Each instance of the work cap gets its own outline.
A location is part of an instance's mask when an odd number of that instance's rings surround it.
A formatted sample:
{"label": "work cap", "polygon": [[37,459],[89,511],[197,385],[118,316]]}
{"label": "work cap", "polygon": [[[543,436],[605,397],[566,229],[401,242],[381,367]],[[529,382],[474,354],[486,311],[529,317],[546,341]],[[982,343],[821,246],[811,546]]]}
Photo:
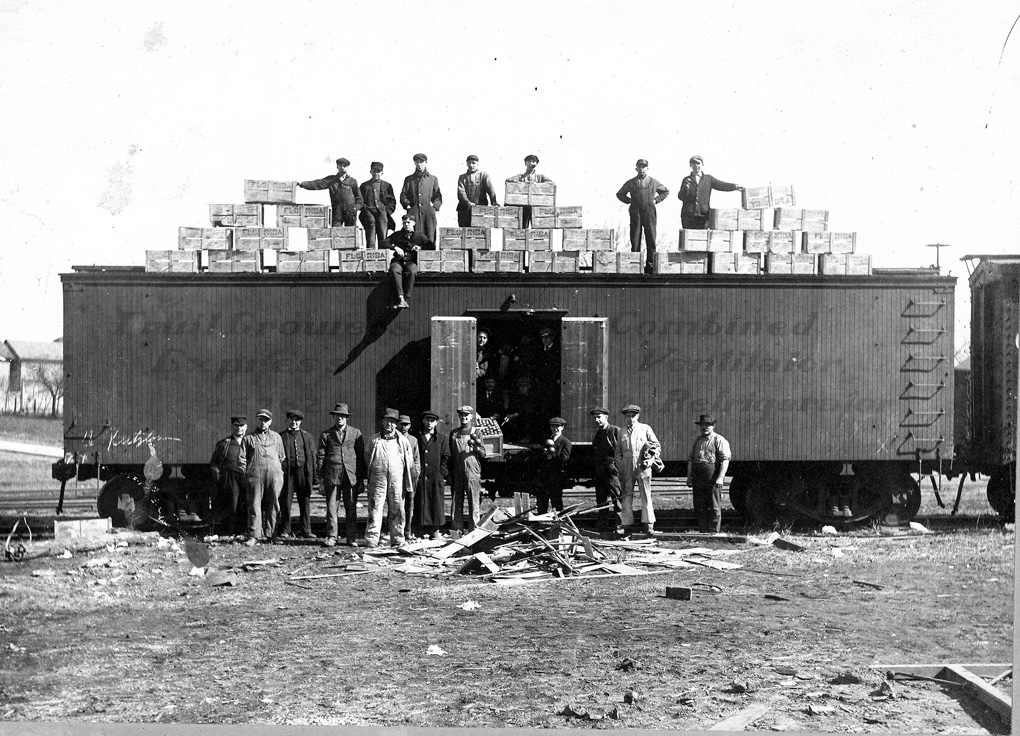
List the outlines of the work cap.
{"label": "work cap", "polygon": [[692,163],[697,162],[703,164],[703,160],[702,156],[698,155],[695,155],[690,158],[689,163]]}
{"label": "work cap", "polygon": [[396,409],[386,408],[382,417],[385,421],[391,419],[395,422],[399,423],[400,419],[399,413]]}
{"label": "work cap", "polygon": [[347,403],[337,403],[334,408],[328,413],[335,415],[349,416],[349,409]]}
{"label": "work cap", "polygon": [[603,414],[608,416],[610,412],[607,408],[601,407],[595,407],[590,410],[591,415]]}
{"label": "work cap", "polygon": [[648,161],[645,159],[638,159],[636,163],[637,168],[638,167],[648,167]]}
{"label": "work cap", "polygon": [[399,415],[398,419],[398,423],[402,425],[411,425],[411,418],[407,415]]}
{"label": "work cap", "polygon": [[426,410],[422,415],[423,418],[428,419],[432,419],[438,421],[439,417],[438,414],[431,410]]}
{"label": "work cap", "polygon": [[304,419],[304,413],[297,409],[288,409],[286,413],[286,418],[290,419],[291,418],[302,420]]}
{"label": "work cap", "polygon": [[529,160],[534,160],[536,164],[539,163],[539,159],[536,155],[532,154],[528,154],[525,158],[524,160],[526,164]]}
{"label": "work cap", "polygon": [[472,155],[468,155],[466,159],[466,162],[478,162],[479,160],[478,156],[477,156],[473,154]]}
{"label": "work cap", "polygon": [[716,420],[713,415],[707,414],[702,414],[699,418],[695,423],[701,425],[716,425]]}
{"label": "work cap", "polygon": [[336,159],[336,163],[339,165],[348,166],[350,165],[350,161],[347,159],[343,157]]}
{"label": "work cap", "polygon": [[458,414],[465,414],[470,415],[474,414],[474,410],[472,406],[468,405],[463,405],[456,410]]}
{"label": "work cap", "polygon": [[563,418],[559,417],[554,417],[549,420],[548,424],[550,425],[565,426],[566,422]]}
{"label": "work cap", "polygon": [[402,222],[410,221],[411,222],[415,222],[415,220],[414,216],[407,214],[406,214],[401,217]]}
{"label": "work cap", "polygon": [[640,406],[633,404],[628,404],[621,409],[621,414],[627,415],[631,413],[640,414],[641,410]]}
{"label": "work cap", "polygon": [[381,172],[385,169],[382,163],[377,161],[373,161],[370,165],[370,171],[376,171]]}
{"label": "work cap", "polygon": [[413,157],[413,162],[427,162],[427,156],[422,153],[416,153]]}
{"label": "work cap", "polygon": [[555,331],[548,327],[544,327],[539,330],[539,335],[542,336],[546,335],[553,336]]}
{"label": "work cap", "polygon": [[242,415],[232,416],[231,421],[232,425],[237,426],[247,425],[248,421],[247,417]]}
{"label": "work cap", "polygon": [[256,414],[256,418],[260,418],[264,417],[272,420],[272,413],[267,409],[259,409]]}

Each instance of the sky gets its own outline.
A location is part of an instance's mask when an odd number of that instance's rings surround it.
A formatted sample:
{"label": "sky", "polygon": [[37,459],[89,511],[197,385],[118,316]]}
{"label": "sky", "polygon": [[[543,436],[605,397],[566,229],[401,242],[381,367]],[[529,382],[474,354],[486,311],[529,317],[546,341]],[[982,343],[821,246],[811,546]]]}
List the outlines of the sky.
{"label": "sky", "polygon": [[[612,1],[558,2],[522,0],[509,7],[473,2],[420,3],[351,0],[335,3],[0,1],[0,339],[51,340],[62,335],[61,275],[76,265],[143,265],[145,250],[176,248],[177,227],[208,225],[208,204],[242,202],[244,179],[306,180],[332,173],[339,155],[351,160],[350,174],[363,181],[373,160],[385,163],[384,178],[399,186],[417,152],[425,152],[447,198],[438,225],[455,226],[456,179],[469,153],[498,181],[523,170],[523,156],[533,152],[558,186],[558,204],[583,206],[586,226],[626,228],[627,210],[614,196],[641,157],[672,194],[658,209],[660,242],[676,248],[680,204],[675,196],[693,153],[704,156],[706,173],[746,186],[794,184],[799,207],[830,210],[830,230],[858,232],[858,252],[872,255],[875,267],[927,267],[936,261],[929,242],[950,244],[941,254],[943,271],[957,276],[957,344],[965,347],[969,314],[964,254],[1020,252],[1016,130],[1020,121],[1020,28],[1004,46],[1018,11],[1016,3],[994,0],[965,4],[940,0],[866,0],[857,3],[777,2],[681,2],[640,5]],[[713,207],[739,207],[739,193],[715,193]],[[299,192],[299,202],[328,203],[326,192]]]}

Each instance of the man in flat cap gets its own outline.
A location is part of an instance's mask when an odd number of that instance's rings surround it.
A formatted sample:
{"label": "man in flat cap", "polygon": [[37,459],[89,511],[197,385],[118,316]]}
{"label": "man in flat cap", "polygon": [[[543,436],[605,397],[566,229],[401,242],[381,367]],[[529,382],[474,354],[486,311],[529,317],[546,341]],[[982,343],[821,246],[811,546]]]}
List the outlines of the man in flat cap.
{"label": "man in flat cap", "polygon": [[719,534],[721,530],[722,489],[725,476],[731,457],[729,442],[714,431],[716,423],[714,416],[703,414],[695,422],[700,430],[689,455],[687,470],[687,485],[693,489],[693,504],[699,527],[699,532]]}
{"label": "man in flat cap", "polygon": [[609,410],[603,407],[595,407],[590,412],[596,428],[592,443],[596,500],[598,507],[612,502],[612,511],[603,511],[600,520],[603,528],[615,530],[617,536],[624,536],[625,532],[622,522],[621,490],[619,469],[623,462],[621,428],[609,423]]}
{"label": "man in flat cap", "polygon": [[396,199],[392,185],[382,179],[383,163],[375,161],[370,164],[370,179],[361,184],[360,193],[364,204],[359,217],[365,231],[367,249],[375,249],[377,240],[382,245],[389,233],[396,228],[392,215],[396,208]]}
{"label": "man in flat cap", "polygon": [[406,438],[412,449],[411,486],[404,490],[403,500],[404,506],[404,538],[409,541],[416,541],[411,529],[414,509],[414,496],[420,480],[421,470],[421,461],[419,444],[416,436],[409,433],[411,422],[409,415],[401,414],[398,419],[397,430]]}
{"label": "man in flat cap", "polygon": [[[458,537],[465,527],[470,531],[475,529],[479,521],[481,488],[481,460],[485,458],[486,452],[481,435],[475,426],[475,411],[470,405],[463,405],[456,410],[461,425],[450,436],[451,469],[452,477],[452,529]],[[465,498],[468,506],[468,517],[465,523],[464,508]]]}
{"label": "man in flat cap", "polygon": [[472,154],[467,157],[466,161],[467,171],[459,176],[457,189],[458,199],[457,211],[459,227],[471,227],[471,208],[476,205],[489,205],[498,206],[497,196],[489,175],[485,172],[479,170],[479,160],[477,156]]}
{"label": "man in flat cap", "polygon": [[710,199],[712,190],[725,191],[743,191],[744,187],[736,184],[728,183],[702,172],[703,164],[703,159],[699,154],[690,158],[691,173],[682,182],[678,197],[682,202],[681,218],[683,229],[706,229],[710,212]]}
{"label": "man in flat cap", "polygon": [[[526,182],[547,183],[554,184],[552,179],[536,171],[537,166],[539,162],[539,158],[535,154],[530,154],[525,157],[524,161],[526,169],[524,173],[509,177],[505,182]],[[532,215],[532,206],[524,206],[522,214],[522,228],[529,228],[531,223]]]}
{"label": "man in flat cap", "polygon": [[280,512],[277,539],[288,539],[291,535],[291,516],[294,497],[298,501],[301,529],[295,535],[302,538],[312,538],[310,500],[316,476],[315,462],[316,448],[315,441],[311,434],[301,428],[304,417],[304,413],[297,409],[289,409],[286,413],[288,428],[281,433],[286,458],[283,464],[283,486],[280,498]]}
{"label": "man in flat cap", "polygon": [[540,458],[536,475],[537,513],[542,514],[547,513],[550,505],[556,511],[563,511],[563,489],[567,483],[567,465],[571,456],[572,444],[564,434],[565,419],[553,416],[548,422],[550,436],[545,440]]}
{"label": "man in flat cap", "polygon": [[438,415],[431,409],[423,413],[422,432],[417,436],[422,466],[422,473],[415,492],[413,517],[415,521],[415,531],[420,536],[430,535],[432,539],[437,539],[440,533],[439,529],[446,523],[445,506],[445,487],[449,480],[451,455],[448,435],[438,429]]}
{"label": "man in flat cap", "polygon": [[386,409],[380,421],[380,431],[372,436],[366,448],[368,512],[368,521],[365,538],[367,547],[378,547],[380,540],[383,511],[384,506],[388,508],[388,523],[391,547],[400,547],[404,545],[404,496],[408,488],[413,488],[411,476],[413,462],[411,446],[406,437],[398,431],[399,413],[394,409]]}
{"label": "man in flat cap", "polygon": [[628,404],[620,412],[628,419],[620,434],[622,455],[620,468],[622,520],[624,526],[634,525],[633,501],[635,485],[640,488],[642,507],[642,515],[645,531],[648,535],[656,534],[654,528],[655,516],[652,499],[651,489],[652,465],[661,466],[660,454],[661,446],[650,426],[639,421],[641,409],[638,405]]}
{"label": "man in flat cap", "polygon": [[245,475],[245,457],[242,447],[242,441],[247,429],[247,416],[236,415],[231,418],[231,434],[216,443],[210,463],[210,470],[217,487],[216,500],[213,505],[214,518],[219,524],[222,533],[230,535],[241,535],[246,527],[247,489]]}
{"label": "man in flat cap", "polygon": [[402,218],[402,229],[393,233],[385,242],[387,247],[394,252],[389,269],[398,299],[395,309],[405,309],[409,307],[407,299],[411,294],[418,269],[418,251],[423,250],[435,250],[435,242],[415,230],[416,223],[412,214],[404,214]]}
{"label": "man in flat cap", "polygon": [[348,159],[341,157],[336,160],[337,172],[320,179],[298,182],[300,188],[308,190],[315,190],[328,189],[331,202],[333,227],[348,226],[354,226],[358,212],[363,206],[362,197],[358,184],[354,178],[347,174],[347,169],[350,164]]}
{"label": "man in flat cap", "polygon": [[282,463],[286,460],[282,439],[279,434],[271,429],[272,413],[267,409],[259,409],[256,414],[256,431],[245,434],[241,442],[245,457],[246,478],[251,492],[248,505],[248,524],[246,545],[253,546],[259,541],[273,541],[279,509],[279,497],[283,483]]}
{"label": "man in flat cap", "polygon": [[337,403],[330,413],[335,425],[321,433],[317,445],[316,460],[322,491],[326,498],[326,510],[327,530],[324,544],[328,547],[335,546],[338,533],[338,506],[341,499],[344,507],[347,545],[357,548],[357,498],[362,484],[367,475],[365,463],[365,442],[361,431],[349,425],[349,409],[347,403]]}
{"label": "man in flat cap", "polygon": [[442,199],[438,179],[427,171],[427,157],[420,152],[413,156],[416,171],[404,179],[399,202],[408,215],[412,216],[417,224],[419,232],[432,242],[436,241],[437,223],[436,214],[441,207]]}
{"label": "man in flat cap", "polygon": [[648,161],[640,158],[636,163],[637,176],[625,182],[616,195],[621,202],[629,205],[630,225],[630,236],[632,252],[640,253],[641,249],[641,240],[643,231],[646,250],[645,273],[652,273],[654,269],[656,248],[656,225],[657,221],[656,206],[668,196],[669,190],[657,180],[647,175]]}
{"label": "man in flat cap", "polygon": [[560,351],[556,344],[555,331],[552,327],[544,326],[539,329],[539,347],[533,359],[536,398],[541,409],[548,412],[545,416],[557,410],[560,393],[560,374],[561,370]]}

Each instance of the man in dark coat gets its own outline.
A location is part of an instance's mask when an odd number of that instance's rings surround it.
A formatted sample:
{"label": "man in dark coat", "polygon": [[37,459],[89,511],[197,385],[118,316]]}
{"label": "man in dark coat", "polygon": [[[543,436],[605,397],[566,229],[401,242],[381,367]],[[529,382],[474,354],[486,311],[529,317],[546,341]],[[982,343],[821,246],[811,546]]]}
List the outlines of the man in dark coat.
{"label": "man in dark coat", "polygon": [[567,482],[567,464],[571,455],[572,445],[563,433],[566,421],[559,417],[553,417],[548,421],[550,437],[545,440],[536,478],[537,510],[539,514],[547,513],[550,504],[555,511],[563,511],[563,489]]}
{"label": "man in dark coat", "polygon": [[639,253],[641,249],[641,239],[643,230],[646,249],[645,273],[652,273],[654,269],[656,248],[656,229],[657,219],[656,206],[668,196],[669,190],[655,179],[647,175],[648,161],[640,158],[636,163],[637,176],[627,181],[616,194],[617,198],[622,202],[629,205],[630,225],[630,237],[632,252]]}
{"label": "man in dark coat", "polygon": [[299,509],[301,528],[295,535],[304,538],[312,538],[310,500],[316,477],[315,466],[316,447],[314,439],[311,434],[300,428],[305,415],[298,409],[289,409],[286,414],[289,427],[281,433],[286,458],[283,464],[284,481],[280,499],[279,531],[277,535],[277,539],[288,539],[291,534],[291,517],[293,498],[297,498]]}
{"label": "man in dark coat", "polygon": [[349,160],[342,157],[336,160],[337,173],[317,180],[298,182],[298,186],[307,190],[329,189],[332,211],[332,223],[333,227],[348,226],[354,226],[358,212],[363,205],[361,192],[355,179],[347,174],[347,168],[350,164]]}
{"label": "man in dark coat", "polygon": [[217,442],[210,463],[210,471],[217,485],[217,499],[213,506],[214,510],[214,518],[218,520],[224,533],[232,535],[242,534],[246,526],[247,518],[247,506],[245,468],[246,457],[243,451],[241,441],[247,431],[247,418],[243,416],[231,416],[232,433]]}
{"label": "man in dark coat", "polygon": [[427,159],[426,154],[418,153],[413,156],[416,171],[404,179],[399,202],[408,215],[412,216],[417,224],[419,231],[430,241],[435,242],[437,230],[436,214],[441,207],[442,199],[438,179],[426,170]]}
{"label": "man in dark coat", "polygon": [[415,232],[415,220],[409,213],[402,216],[402,229],[392,234],[386,241],[386,245],[394,252],[389,271],[393,280],[398,299],[395,309],[405,309],[409,307],[407,300],[413,288],[418,267],[417,254],[419,250],[435,250],[435,245],[433,241],[420,233]]}
{"label": "man in dark coat", "polygon": [[384,165],[380,162],[372,162],[370,167],[371,179],[360,184],[360,192],[364,205],[360,213],[359,218],[365,230],[367,249],[376,249],[377,238],[381,248],[387,236],[395,227],[392,215],[396,208],[396,198],[391,184],[381,179]]}
{"label": "man in dark coat", "polygon": [[622,522],[621,486],[619,475],[619,466],[623,460],[621,428],[610,424],[608,408],[596,407],[590,413],[594,419],[596,430],[592,442],[596,503],[600,506],[612,502],[612,513],[606,511],[602,512],[602,524],[611,529],[615,528],[617,536],[623,536],[625,532]]}
{"label": "man in dark coat", "polygon": [[334,419],[334,426],[320,434],[315,460],[323,492],[326,497],[327,531],[325,546],[330,547],[335,546],[338,533],[338,505],[341,498],[344,504],[347,545],[358,547],[356,540],[357,498],[361,485],[367,476],[367,468],[365,458],[365,441],[361,431],[348,425],[349,411],[347,403],[338,403],[330,413]]}
{"label": "man in dark coat", "polygon": [[457,190],[458,198],[457,211],[459,228],[471,226],[471,210],[474,205],[489,205],[498,206],[497,197],[494,187],[488,174],[478,169],[479,163],[478,157],[472,154],[467,157],[466,161],[467,171],[458,177],[458,186]]}
{"label": "man in dark coat", "polygon": [[690,163],[692,171],[682,182],[678,197],[683,203],[681,213],[682,228],[687,229],[706,229],[710,211],[710,199],[712,190],[725,191],[745,190],[742,186],[722,181],[710,175],[702,173],[703,159],[700,155],[691,156]]}
{"label": "man in dark coat", "polygon": [[438,429],[438,415],[430,410],[423,413],[423,431],[417,436],[421,463],[421,472],[415,492],[413,514],[416,535],[422,537],[429,535],[434,539],[439,538],[439,529],[446,523],[445,504],[445,487],[450,476],[450,465],[451,453],[448,435]]}

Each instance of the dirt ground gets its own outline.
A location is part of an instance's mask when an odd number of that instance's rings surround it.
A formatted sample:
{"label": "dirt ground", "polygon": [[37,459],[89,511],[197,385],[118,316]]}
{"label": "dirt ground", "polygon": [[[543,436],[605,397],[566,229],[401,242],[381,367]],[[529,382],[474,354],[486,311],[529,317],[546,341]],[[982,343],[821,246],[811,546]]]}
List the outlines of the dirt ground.
{"label": "dirt ground", "polygon": [[[55,542],[37,544],[22,563],[0,562],[0,721],[72,721],[410,726],[704,729],[757,703],[768,709],[750,728],[763,731],[1009,733],[988,710],[956,688],[925,682],[898,682],[883,693],[883,674],[871,665],[1011,662],[1013,629],[1013,528],[961,519],[939,524],[926,534],[868,528],[835,536],[788,534],[783,537],[808,548],[801,552],[749,544],[741,537],[712,539],[665,535],[655,543],[663,549],[702,546],[723,550],[738,569],[640,567],[651,575],[549,580],[504,586],[445,567],[440,573],[410,574],[388,570],[403,557],[368,557],[368,572],[340,577],[290,581],[292,575],[343,573],[343,565],[362,561],[358,550],[301,544],[248,547],[238,544],[212,544],[209,571],[234,569],[236,586],[211,586],[209,578],[189,574],[194,567],[176,542],[144,534],[60,559]],[[664,597],[666,586],[694,587],[689,602]],[[244,562],[272,560],[276,563],[243,568]]]}

